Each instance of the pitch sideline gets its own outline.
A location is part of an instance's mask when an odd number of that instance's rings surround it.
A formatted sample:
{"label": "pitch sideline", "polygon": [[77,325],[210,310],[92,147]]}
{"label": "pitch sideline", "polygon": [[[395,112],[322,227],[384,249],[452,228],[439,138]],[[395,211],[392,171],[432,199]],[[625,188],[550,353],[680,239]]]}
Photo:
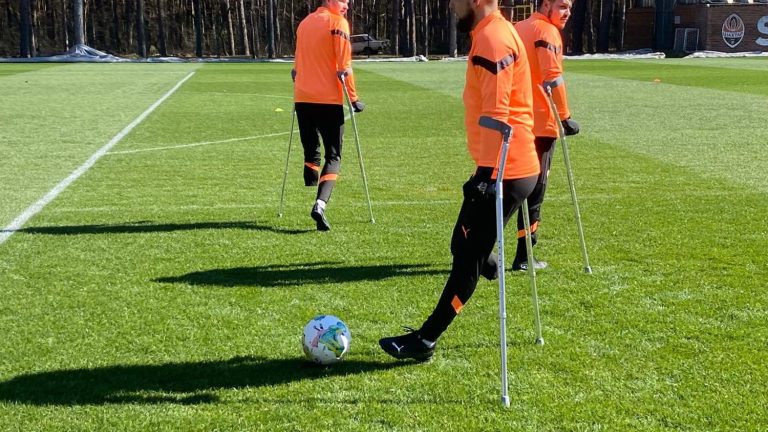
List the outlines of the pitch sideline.
{"label": "pitch sideline", "polygon": [[196,71],[192,71],[182,79],[178,83],[122,130],[116,135],[106,144],[97,151],[79,167],[36,202],[30,206],[18,216],[7,226],[0,231],[0,246],[6,241],[30,219],[42,210],[45,206],[51,202],[71,184],[91,168],[103,156],[126,136],[137,126],[142,122],[160,105],[194,75]]}

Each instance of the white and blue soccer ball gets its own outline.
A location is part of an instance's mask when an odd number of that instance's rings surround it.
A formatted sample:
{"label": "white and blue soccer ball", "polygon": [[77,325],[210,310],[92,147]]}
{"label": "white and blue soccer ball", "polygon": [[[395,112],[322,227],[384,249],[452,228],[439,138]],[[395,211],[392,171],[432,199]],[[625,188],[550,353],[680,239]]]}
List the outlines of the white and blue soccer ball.
{"label": "white and blue soccer ball", "polygon": [[316,363],[324,365],[329,365],[341,361],[349,351],[351,342],[351,334],[345,323],[337,317],[332,315],[320,315],[311,319],[304,328],[302,340],[302,347],[304,352],[308,359]]}

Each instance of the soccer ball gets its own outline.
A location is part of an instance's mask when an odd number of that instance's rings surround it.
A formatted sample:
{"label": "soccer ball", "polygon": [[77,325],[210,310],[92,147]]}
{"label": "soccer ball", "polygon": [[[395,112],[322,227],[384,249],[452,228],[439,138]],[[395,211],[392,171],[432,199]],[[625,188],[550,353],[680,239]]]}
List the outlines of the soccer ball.
{"label": "soccer ball", "polygon": [[307,358],[316,363],[324,365],[329,365],[340,361],[349,351],[351,340],[351,334],[345,323],[335,316],[331,315],[319,315],[310,320],[304,328],[302,340],[302,347]]}

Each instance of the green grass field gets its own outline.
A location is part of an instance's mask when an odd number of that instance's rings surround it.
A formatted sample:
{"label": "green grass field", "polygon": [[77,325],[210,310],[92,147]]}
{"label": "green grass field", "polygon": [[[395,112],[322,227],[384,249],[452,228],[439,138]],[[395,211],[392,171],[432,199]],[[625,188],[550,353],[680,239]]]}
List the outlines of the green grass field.
{"label": "green grass field", "polygon": [[[511,431],[768,431],[768,302],[766,256],[768,241],[768,85],[765,59],[566,61],[572,115],[582,123],[582,133],[569,141],[593,273],[585,276],[560,149],[556,155],[536,254],[551,265],[537,277],[546,345],[536,346],[527,276],[507,275],[511,408],[501,407],[497,284],[482,280],[473,298],[440,342],[435,358],[427,364],[396,362],[378,349],[377,339],[401,332],[401,325],[418,326],[434,307],[450,267],[449,238],[472,163],[465,150],[461,96],[465,63],[356,63],[358,91],[369,108],[357,117],[376,222],[370,224],[349,122],[342,175],[327,211],[334,230],[319,234],[308,215],[315,191],[302,186],[300,145],[295,135],[283,219],[277,215],[292,107],[289,64],[69,65],[0,64],[0,185],[0,229],[5,228],[191,72],[195,74],[82,175],[0,246],[0,429],[4,431],[60,430]],[[328,369],[304,362],[299,340],[303,325],[318,312],[340,315],[353,332],[352,350],[344,362]]]}

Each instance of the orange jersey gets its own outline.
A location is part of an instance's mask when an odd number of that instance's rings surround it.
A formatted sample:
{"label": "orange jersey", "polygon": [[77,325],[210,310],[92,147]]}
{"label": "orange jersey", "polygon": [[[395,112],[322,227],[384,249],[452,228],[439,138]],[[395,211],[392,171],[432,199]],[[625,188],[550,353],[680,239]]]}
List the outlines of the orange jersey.
{"label": "orange jersey", "polygon": [[[302,20],[298,27],[295,60],[296,77],[294,87],[294,102],[300,102],[343,105],[343,90],[337,73],[351,67],[351,47],[349,39],[350,30],[348,22],[343,16],[336,14],[324,7],[320,7],[315,11]],[[345,79],[351,101],[358,101],[353,77],[350,73]]]}
{"label": "orange jersey", "polygon": [[488,116],[511,125],[513,130],[503,179],[523,178],[538,174],[540,170],[534,144],[531,83],[530,72],[524,47],[512,25],[497,11],[479,21],[471,33],[472,43],[469,55],[463,99],[465,107],[465,123],[468,149],[477,166],[496,167],[501,147],[501,134],[496,131],[478,125],[480,116]]}
{"label": "orange jersey", "polygon": [[[536,136],[547,137],[558,137],[560,131],[556,120],[562,120],[570,117],[562,66],[563,55],[562,40],[560,32],[543,14],[536,12],[526,20],[518,22],[515,26],[528,54],[533,86],[534,126],[534,132]],[[544,86],[549,86],[552,91],[552,95],[558,110],[559,119],[555,119]]]}

